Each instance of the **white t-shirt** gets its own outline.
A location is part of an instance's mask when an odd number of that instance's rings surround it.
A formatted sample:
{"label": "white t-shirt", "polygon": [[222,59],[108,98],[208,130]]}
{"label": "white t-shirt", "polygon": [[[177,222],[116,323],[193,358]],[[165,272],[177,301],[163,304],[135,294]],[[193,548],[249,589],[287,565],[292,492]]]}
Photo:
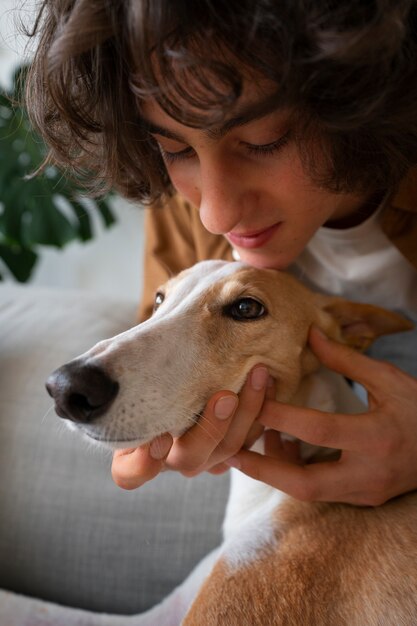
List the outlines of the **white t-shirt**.
{"label": "white t-shirt", "polygon": [[337,229],[322,227],[315,234],[289,271],[315,290],[361,302],[366,302],[392,309],[397,309],[417,313],[417,271],[394,246],[383,232],[380,225],[381,208],[359,225],[345,229]]}

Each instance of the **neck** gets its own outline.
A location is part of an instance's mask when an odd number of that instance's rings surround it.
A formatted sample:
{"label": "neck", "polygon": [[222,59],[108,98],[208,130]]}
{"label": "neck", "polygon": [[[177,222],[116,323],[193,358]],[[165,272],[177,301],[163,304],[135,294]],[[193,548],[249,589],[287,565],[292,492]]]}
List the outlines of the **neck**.
{"label": "neck", "polygon": [[370,217],[379,207],[387,192],[379,192],[373,195],[369,198],[357,208],[342,216],[324,223],[327,228],[342,229],[351,228],[360,224]]}

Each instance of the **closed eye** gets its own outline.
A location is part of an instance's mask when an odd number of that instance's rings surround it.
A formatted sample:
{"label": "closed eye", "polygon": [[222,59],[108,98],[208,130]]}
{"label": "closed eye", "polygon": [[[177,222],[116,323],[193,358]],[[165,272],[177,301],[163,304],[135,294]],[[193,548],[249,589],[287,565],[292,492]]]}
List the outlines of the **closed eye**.
{"label": "closed eye", "polygon": [[161,144],[158,144],[162,156],[165,161],[170,163],[178,160],[182,160],[193,157],[195,154],[193,148],[189,147],[179,151],[175,152],[170,152],[162,148]]}
{"label": "closed eye", "polygon": [[237,321],[247,321],[259,319],[267,315],[267,310],[263,303],[252,297],[242,297],[227,305],[223,309],[223,315],[231,318]]}
{"label": "closed eye", "polygon": [[253,144],[244,142],[244,144],[250,153],[261,156],[265,155],[269,155],[273,154],[277,152],[287,144],[290,138],[291,132],[289,131],[286,133],[276,141],[265,144]]}
{"label": "closed eye", "polygon": [[[278,152],[287,145],[291,137],[291,132],[290,130],[277,140],[266,144],[255,144],[241,141],[241,144],[246,151],[251,155],[260,156],[260,157],[273,155]],[[164,160],[168,163],[189,159],[194,157],[196,153],[190,145],[178,151],[168,151],[158,142],[159,149]]]}

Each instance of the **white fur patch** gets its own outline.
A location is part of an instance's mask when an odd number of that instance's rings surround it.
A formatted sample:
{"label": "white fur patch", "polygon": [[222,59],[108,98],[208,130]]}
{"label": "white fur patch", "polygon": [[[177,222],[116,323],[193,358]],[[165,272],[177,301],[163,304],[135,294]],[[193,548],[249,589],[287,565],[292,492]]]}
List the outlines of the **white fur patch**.
{"label": "white fur patch", "polygon": [[224,543],[222,547],[222,555],[230,568],[235,569],[248,565],[259,556],[260,552],[275,544],[276,538],[276,522],[272,522],[272,515],[281,502],[288,497],[280,491],[249,477],[234,469],[231,472],[231,489],[223,526],[224,538]]}

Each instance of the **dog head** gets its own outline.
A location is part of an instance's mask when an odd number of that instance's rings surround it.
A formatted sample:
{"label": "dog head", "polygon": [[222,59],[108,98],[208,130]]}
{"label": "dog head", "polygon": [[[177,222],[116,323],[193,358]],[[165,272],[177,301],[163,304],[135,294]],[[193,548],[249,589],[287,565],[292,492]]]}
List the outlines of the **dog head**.
{"label": "dog head", "polygon": [[318,368],[319,364],[308,346],[308,332],[313,323],[333,338],[363,350],[379,335],[410,329],[412,325],[399,315],[374,306],[353,303],[345,300],[313,293],[288,274],[276,270],[256,269],[243,264],[218,261],[204,261],[183,272],[163,285],[156,294],[154,314],[149,320],[117,336],[99,343],[86,353],[55,371],[47,380],[47,390],[54,399],[57,413],[89,438],[112,447],[132,447],[143,444],[166,431],[178,436],[196,422],[210,396],[221,389],[240,390],[251,368],[258,363],[264,363],[277,382],[277,399],[290,402],[304,377]]}

